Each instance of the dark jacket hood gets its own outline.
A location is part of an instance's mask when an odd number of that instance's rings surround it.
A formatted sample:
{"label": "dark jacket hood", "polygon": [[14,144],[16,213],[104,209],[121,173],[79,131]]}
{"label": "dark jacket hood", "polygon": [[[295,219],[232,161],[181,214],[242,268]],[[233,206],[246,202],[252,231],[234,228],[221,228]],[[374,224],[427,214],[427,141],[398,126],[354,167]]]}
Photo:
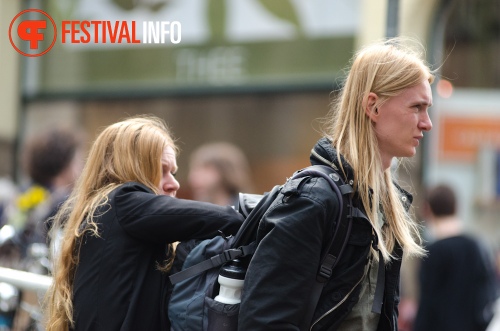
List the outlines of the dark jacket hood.
{"label": "dark jacket hood", "polygon": [[[354,172],[349,163],[345,160],[343,156],[339,154],[332,144],[332,141],[328,137],[320,138],[311,151],[310,159],[311,165],[316,165],[320,164],[332,166],[339,174],[343,173],[345,177],[344,180],[352,185],[354,178]],[[413,198],[411,194],[399,186],[395,181],[394,184],[400,192],[407,209],[412,202]],[[341,163],[343,167],[339,167]],[[340,157],[340,163],[339,160],[339,155]]]}
{"label": "dark jacket hood", "polygon": [[[333,147],[332,142],[329,138],[323,137],[317,142],[311,151],[310,159],[311,165],[320,165],[318,164],[328,165],[332,167],[340,173],[344,173],[345,181],[349,181],[354,180],[354,173],[352,168],[349,163],[345,160],[343,156],[339,154],[335,148]],[[339,160],[339,155],[340,157],[340,163]]]}

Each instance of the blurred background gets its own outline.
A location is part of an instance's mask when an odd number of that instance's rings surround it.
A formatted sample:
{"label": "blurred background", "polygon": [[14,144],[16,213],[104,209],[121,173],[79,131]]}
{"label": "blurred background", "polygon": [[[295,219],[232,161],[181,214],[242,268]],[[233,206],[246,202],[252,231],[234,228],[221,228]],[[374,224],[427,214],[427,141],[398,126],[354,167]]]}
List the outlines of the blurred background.
{"label": "blurred background", "polygon": [[[439,74],[434,87],[434,105],[431,112],[434,127],[424,140],[418,155],[401,175],[418,199],[420,187],[440,181],[451,184],[459,193],[461,216],[476,230],[497,243],[500,239],[500,222],[496,218],[500,191],[500,73],[500,3],[496,0],[310,0],[306,1],[236,0],[76,0],[15,1],[1,0],[0,7],[2,35],[0,41],[0,101],[0,176],[18,183],[25,177],[20,165],[21,148],[29,136],[52,127],[64,125],[85,132],[87,147],[101,128],[126,116],[145,113],[161,116],[171,127],[181,148],[179,159],[180,196],[188,197],[192,195],[186,183],[190,153],[201,144],[213,141],[227,141],[239,146],[249,159],[255,193],[260,193],[281,182],[295,170],[308,164],[308,153],[321,134],[321,118],[327,115],[332,98],[339,87],[350,57],[362,45],[386,36],[402,35],[419,39],[427,49],[427,60]],[[62,20],[180,21],[182,28],[182,41],[177,44],[61,44],[60,37],[50,52],[40,57],[25,57],[15,52],[7,37],[8,25],[15,15],[25,8],[39,8],[49,13],[60,29]]]}
{"label": "blurred background", "polygon": [[[425,45],[427,60],[438,73],[434,88],[434,104],[430,111],[433,127],[410,164],[398,170],[401,179],[415,196],[415,212],[419,218],[419,195],[425,187],[439,183],[450,184],[458,193],[460,217],[468,229],[482,238],[496,251],[500,248],[500,2],[496,0],[189,0],[60,0],[26,1],[0,0],[0,159],[0,176],[6,182],[20,186],[27,180],[21,164],[22,148],[29,137],[48,128],[63,125],[83,134],[86,149],[102,127],[130,115],[153,114],[164,118],[178,140],[181,152],[178,158],[181,197],[192,198],[194,194],[187,184],[190,154],[201,144],[216,141],[229,142],[239,147],[248,159],[254,193],[261,193],[282,182],[297,169],[308,165],[309,152],[321,133],[321,120],[327,113],[353,53],[361,46],[383,37],[400,35],[416,38]],[[177,44],[62,44],[59,39],[50,52],[40,57],[23,57],[14,50],[7,37],[8,26],[15,15],[26,8],[39,8],[50,14],[59,27],[62,20],[180,21],[182,28],[182,41]]]}

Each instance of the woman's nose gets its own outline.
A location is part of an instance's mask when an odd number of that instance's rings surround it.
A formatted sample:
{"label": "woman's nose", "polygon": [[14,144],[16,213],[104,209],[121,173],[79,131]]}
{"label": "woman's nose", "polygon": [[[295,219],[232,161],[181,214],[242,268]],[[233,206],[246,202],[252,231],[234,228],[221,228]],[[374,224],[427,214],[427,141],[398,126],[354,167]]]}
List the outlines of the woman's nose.
{"label": "woman's nose", "polygon": [[178,182],[174,176],[170,175],[168,179],[164,182],[163,187],[163,191],[168,195],[175,196],[177,191],[179,190],[180,186],[179,182]]}
{"label": "woman's nose", "polygon": [[419,124],[419,128],[424,131],[430,131],[432,128],[432,122],[428,113],[429,112],[423,112],[420,119]]}

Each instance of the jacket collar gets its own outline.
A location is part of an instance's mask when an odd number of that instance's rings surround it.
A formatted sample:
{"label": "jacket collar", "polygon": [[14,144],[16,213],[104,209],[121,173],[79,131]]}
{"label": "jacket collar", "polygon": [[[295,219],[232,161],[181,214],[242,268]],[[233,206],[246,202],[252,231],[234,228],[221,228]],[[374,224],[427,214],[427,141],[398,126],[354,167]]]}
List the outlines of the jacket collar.
{"label": "jacket collar", "polygon": [[[340,174],[342,174],[342,168],[345,176],[345,182],[350,182],[354,180],[354,173],[352,168],[348,162],[337,151],[332,144],[332,142],[329,138],[325,137],[319,140],[316,144],[311,151],[310,159],[311,165],[326,165],[330,166],[336,170]],[[338,160],[340,155],[340,161]],[[339,165],[342,164],[342,167]]]}
{"label": "jacket collar", "polygon": [[[322,137],[315,145],[311,151],[310,159],[311,165],[319,165],[321,164],[333,167],[341,175],[343,168],[345,177],[345,181],[350,183],[352,185],[354,178],[354,171],[348,162],[337,151],[333,146],[332,141],[326,137]],[[402,188],[396,183],[394,183],[399,192],[404,205],[407,209],[411,205],[413,198],[411,194]],[[339,166],[341,161],[342,167]],[[339,160],[339,155],[340,157],[340,163]]]}

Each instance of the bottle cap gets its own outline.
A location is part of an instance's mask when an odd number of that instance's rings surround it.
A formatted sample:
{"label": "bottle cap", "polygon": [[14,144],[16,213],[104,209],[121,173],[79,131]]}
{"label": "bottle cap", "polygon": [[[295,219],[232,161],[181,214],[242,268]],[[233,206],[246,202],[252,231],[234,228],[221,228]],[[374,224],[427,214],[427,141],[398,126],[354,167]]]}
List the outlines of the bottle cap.
{"label": "bottle cap", "polygon": [[223,265],[220,271],[220,275],[228,278],[237,279],[243,280],[245,278],[246,270],[243,264],[240,260],[236,259],[235,259]]}

